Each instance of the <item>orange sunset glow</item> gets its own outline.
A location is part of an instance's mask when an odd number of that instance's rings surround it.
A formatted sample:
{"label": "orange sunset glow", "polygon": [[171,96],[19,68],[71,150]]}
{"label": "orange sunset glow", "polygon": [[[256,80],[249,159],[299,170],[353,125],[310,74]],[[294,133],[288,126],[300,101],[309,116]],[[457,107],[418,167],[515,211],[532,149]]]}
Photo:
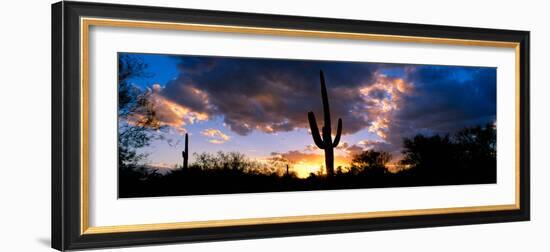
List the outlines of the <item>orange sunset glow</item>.
{"label": "orange sunset glow", "polygon": [[[444,183],[458,184],[493,181],[496,177],[494,170],[496,115],[496,68],[486,67],[452,66],[312,60],[302,60],[133,53],[118,53],[119,80],[118,149],[121,197],[176,195],[355,188],[422,185]],[[483,167],[468,172],[469,167]],[[451,171],[441,170],[448,166],[452,167]]]}

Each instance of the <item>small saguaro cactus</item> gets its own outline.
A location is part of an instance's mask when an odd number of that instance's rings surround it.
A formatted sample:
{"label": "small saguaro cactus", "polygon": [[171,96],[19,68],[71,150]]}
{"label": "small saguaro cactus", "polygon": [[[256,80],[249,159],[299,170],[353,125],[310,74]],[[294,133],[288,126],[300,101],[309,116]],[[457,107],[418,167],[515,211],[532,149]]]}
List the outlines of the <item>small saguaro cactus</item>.
{"label": "small saguaro cactus", "polygon": [[290,165],[286,164],[286,171],[285,175],[287,176],[291,175],[289,173],[289,166]]}
{"label": "small saguaro cactus", "polygon": [[315,144],[319,148],[324,150],[325,154],[325,164],[327,176],[329,177],[333,176],[334,172],[334,148],[338,146],[342,130],[342,120],[338,119],[337,131],[333,142],[331,131],[332,131],[331,124],[330,111],[327,92],[325,82],[324,75],[322,71],[320,71],[321,93],[323,106],[324,118],[324,124],[320,135],[315,116],[313,112],[308,112],[308,118],[312,136]]}
{"label": "small saguaro cactus", "polygon": [[187,170],[188,166],[188,135],[186,132],[185,137],[185,144],[184,148],[186,148],[182,151],[183,163],[183,169]]}

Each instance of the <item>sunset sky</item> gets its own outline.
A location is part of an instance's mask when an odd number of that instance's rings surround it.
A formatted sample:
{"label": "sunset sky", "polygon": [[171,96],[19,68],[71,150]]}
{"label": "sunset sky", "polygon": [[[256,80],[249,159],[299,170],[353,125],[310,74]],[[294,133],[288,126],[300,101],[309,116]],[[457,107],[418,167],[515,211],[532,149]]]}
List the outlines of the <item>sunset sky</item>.
{"label": "sunset sky", "polygon": [[347,166],[353,154],[371,148],[390,152],[395,158],[399,158],[403,138],[421,134],[451,133],[466,126],[496,122],[496,68],[371,63],[224,57],[174,55],[132,54],[141,57],[148,66],[146,70],[151,76],[130,79],[130,83],[141,90],[151,92],[159,121],[168,129],[160,133],[166,139],[153,141],[149,147],[143,148],[140,152],[149,153],[147,164],[158,167],[172,167],[176,164],[180,164],[185,132],[190,135],[189,144],[190,153],[236,151],[246,154],[251,159],[264,160],[271,157],[283,157],[293,164],[293,170],[303,178],[310,172],[317,172],[324,161],[323,152],[314,146],[307,119],[307,112],[314,111],[320,128],[322,125],[322,108],[319,79],[319,71],[323,70],[326,79],[334,133],[338,117],[343,119],[343,136],[335,153],[337,166]]}

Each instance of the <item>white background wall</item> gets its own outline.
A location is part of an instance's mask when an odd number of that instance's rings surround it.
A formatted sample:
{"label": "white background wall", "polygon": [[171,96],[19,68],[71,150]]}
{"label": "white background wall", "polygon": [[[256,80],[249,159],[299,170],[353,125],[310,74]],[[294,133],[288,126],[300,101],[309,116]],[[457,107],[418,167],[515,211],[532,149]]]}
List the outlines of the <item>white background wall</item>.
{"label": "white background wall", "polygon": [[[389,0],[368,2],[347,0],[327,1],[302,1],[294,0],[260,1],[232,0],[228,1],[120,0],[116,2],[184,7],[191,8],[357,19],[527,30],[531,30],[532,144],[532,222],[447,227],[285,238],[125,248],[116,251],[208,251],[216,250],[231,251],[393,251],[401,250],[412,251],[519,251],[549,251],[548,239],[550,228],[550,182],[550,169],[547,164],[550,121],[550,100],[548,96],[550,85],[545,75],[550,67],[547,59],[550,55],[550,43],[549,8],[544,1],[473,1],[469,0],[453,1],[397,1]],[[33,0],[29,1],[5,1],[0,11],[0,169],[0,251],[48,251],[50,238],[50,47],[50,0]]]}

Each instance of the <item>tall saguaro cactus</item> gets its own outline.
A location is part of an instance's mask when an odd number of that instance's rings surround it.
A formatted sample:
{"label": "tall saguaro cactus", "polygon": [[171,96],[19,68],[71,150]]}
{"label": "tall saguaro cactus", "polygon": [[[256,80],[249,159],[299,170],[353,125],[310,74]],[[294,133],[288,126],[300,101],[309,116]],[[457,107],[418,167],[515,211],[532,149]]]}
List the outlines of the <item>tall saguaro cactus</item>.
{"label": "tall saguaro cactus", "polygon": [[188,166],[188,135],[186,132],[185,137],[185,148],[182,152],[183,162],[183,169],[186,170],[187,170]]}
{"label": "tall saguaro cactus", "polygon": [[324,124],[320,135],[315,116],[313,112],[308,112],[308,118],[313,139],[317,147],[324,150],[325,154],[325,164],[327,176],[331,177],[334,173],[334,148],[338,146],[342,130],[342,120],[339,118],[335,137],[333,142],[332,137],[332,131],[331,124],[330,111],[328,97],[325,82],[324,75],[322,71],[320,71],[321,94],[322,98],[324,117]]}

